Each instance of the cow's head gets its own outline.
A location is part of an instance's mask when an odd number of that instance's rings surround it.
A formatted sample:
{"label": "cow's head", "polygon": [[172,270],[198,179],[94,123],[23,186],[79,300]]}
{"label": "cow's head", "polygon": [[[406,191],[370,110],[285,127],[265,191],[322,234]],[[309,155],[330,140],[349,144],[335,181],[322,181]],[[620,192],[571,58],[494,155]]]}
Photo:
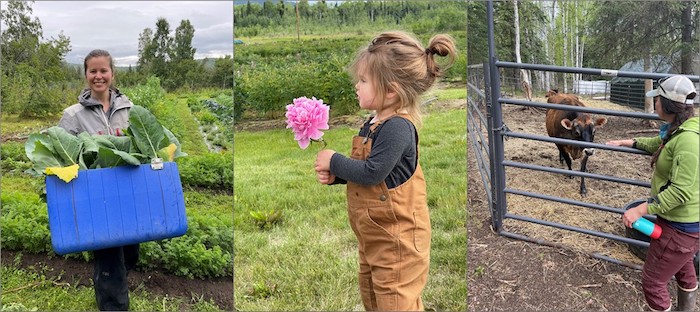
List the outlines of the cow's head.
{"label": "cow's head", "polygon": [[579,114],[579,116],[573,120],[566,119],[562,119],[561,124],[565,129],[569,130],[572,137],[576,140],[588,142],[593,142],[596,130],[607,122],[607,118],[598,118],[597,120],[593,121],[591,117],[587,114]]}
{"label": "cow's head", "polygon": [[547,98],[554,95],[558,93],[558,89],[550,89],[550,90],[546,92],[545,97],[546,98]]}

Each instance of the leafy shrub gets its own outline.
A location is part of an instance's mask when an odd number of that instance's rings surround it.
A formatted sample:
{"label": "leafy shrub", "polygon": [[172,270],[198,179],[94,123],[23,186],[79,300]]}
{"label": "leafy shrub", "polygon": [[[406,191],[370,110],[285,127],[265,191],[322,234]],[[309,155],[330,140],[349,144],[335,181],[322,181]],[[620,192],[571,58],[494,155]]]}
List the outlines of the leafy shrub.
{"label": "leafy shrub", "polygon": [[0,232],[2,232],[0,239],[3,248],[10,250],[24,250],[33,253],[47,252],[52,250],[48,225],[48,218],[46,205],[40,202],[38,198],[31,197],[29,198],[20,194],[4,195],[3,193],[2,199],[3,207],[0,225]]}
{"label": "leafy shrub", "polygon": [[21,173],[33,166],[26,156],[23,143],[9,142],[0,145],[0,165],[3,173]]}
{"label": "leafy shrub", "polygon": [[215,246],[209,249],[198,239],[193,237],[184,236],[180,239],[174,240],[163,249],[167,256],[164,258],[163,267],[168,270],[173,272],[177,275],[184,276],[191,278],[196,277],[215,277],[228,276],[232,275],[232,260],[231,253],[223,251],[221,247]]}
{"label": "leafy shrub", "polygon": [[178,167],[183,185],[188,185],[192,187],[201,187],[210,189],[229,190],[233,190],[233,154],[230,152],[226,153],[207,153],[201,156],[189,156],[179,160]]}
{"label": "leafy shrub", "polygon": [[244,98],[247,108],[257,112],[279,117],[284,114],[286,105],[290,104],[294,98],[303,96],[320,98],[331,107],[332,115],[353,113],[359,109],[356,103],[353,84],[344,67],[347,62],[343,57],[330,57],[323,62],[313,64],[298,62],[273,65],[269,64],[259,65],[253,70],[246,70],[241,77],[243,87],[240,91],[245,92]]}
{"label": "leafy shrub", "polygon": [[192,112],[194,113],[198,112],[203,108],[202,104],[202,100],[199,99],[199,98],[192,96],[187,98],[187,105]]}
{"label": "leafy shrub", "polygon": [[216,115],[215,115],[211,112],[207,110],[202,110],[195,114],[195,115],[199,121],[202,125],[212,125],[218,121],[218,119]]}
{"label": "leafy shrub", "polygon": [[165,95],[165,93],[161,86],[160,79],[156,76],[150,76],[147,80],[145,85],[141,84],[131,88],[125,88],[123,91],[132,102],[137,105],[143,106],[152,111],[154,111],[155,104],[161,100]]}

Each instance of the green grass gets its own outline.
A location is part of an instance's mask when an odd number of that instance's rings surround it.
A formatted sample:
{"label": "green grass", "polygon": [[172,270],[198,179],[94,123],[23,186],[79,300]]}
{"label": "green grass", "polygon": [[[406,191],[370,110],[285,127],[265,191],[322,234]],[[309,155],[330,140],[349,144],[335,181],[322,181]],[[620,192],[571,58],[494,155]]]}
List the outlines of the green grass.
{"label": "green grass", "polygon": [[[362,309],[357,283],[357,243],[346,217],[345,186],[321,186],[315,179],[313,165],[319,145],[313,144],[305,150],[300,149],[289,130],[281,129],[259,132],[235,132],[234,177],[234,266],[235,270],[234,291],[237,310],[347,310]],[[427,309],[466,311],[466,135],[465,110],[454,110],[425,116],[424,126],[420,131],[420,161],[426,176],[432,227],[431,267],[423,298]],[[342,127],[328,130],[324,137],[329,147],[347,155],[351,138],[358,130]],[[250,211],[264,211],[280,210],[284,213],[280,222],[266,230],[259,229],[250,215]]]}
{"label": "green grass", "polygon": [[452,88],[440,89],[434,90],[430,93],[436,96],[438,100],[449,100],[464,99],[466,96],[466,91],[465,87],[461,87],[457,88]]}
{"label": "green grass", "polygon": [[[10,310],[19,311],[96,311],[97,307],[94,297],[94,291],[92,287],[78,286],[69,284],[57,279],[47,279],[42,271],[50,268],[43,267],[32,271],[3,266],[1,270],[3,291],[2,298],[2,311]],[[142,285],[130,292],[130,309],[136,311],[177,311],[181,310],[198,311],[220,311],[215,305],[197,298],[176,298],[165,296],[157,296],[144,291]],[[194,303],[189,303],[193,299]]]}
{"label": "green grass", "polygon": [[1,119],[0,124],[3,124],[0,128],[0,134],[7,136],[18,134],[27,134],[32,133],[57,125],[61,117],[60,115],[41,119],[33,118],[21,118],[15,114],[7,114],[3,113]]}

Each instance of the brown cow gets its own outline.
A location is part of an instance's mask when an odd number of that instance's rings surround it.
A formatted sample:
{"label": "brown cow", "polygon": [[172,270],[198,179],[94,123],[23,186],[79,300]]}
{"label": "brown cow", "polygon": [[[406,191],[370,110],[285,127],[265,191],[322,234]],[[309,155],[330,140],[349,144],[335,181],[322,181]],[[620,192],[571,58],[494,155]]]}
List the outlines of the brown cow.
{"label": "brown cow", "polygon": [[[599,118],[594,122],[589,114],[581,112],[568,111],[552,109],[548,109],[546,115],[546,127],[548,136],[588,142],[593,142],[596,129],[607,122],[606,118]],[[587,160],[588,156],[593,154],[593,149],[586,148],[584,151],[583,147],[563,144],[556,144],[559,151],[559,160],[562,165],[565,161],[569,170],[572,170],[572,159],[575,160],[584,156],[581,162],[581,172],[585,172]],[[559,93],[556,89],[548,91],[546,95],[548,103],[569,105],[585,107],[576,95]],[[581,176],[580,194],[583,195],[587,194],[584,178]],[[582,154],[585,150],[585,156]]]}

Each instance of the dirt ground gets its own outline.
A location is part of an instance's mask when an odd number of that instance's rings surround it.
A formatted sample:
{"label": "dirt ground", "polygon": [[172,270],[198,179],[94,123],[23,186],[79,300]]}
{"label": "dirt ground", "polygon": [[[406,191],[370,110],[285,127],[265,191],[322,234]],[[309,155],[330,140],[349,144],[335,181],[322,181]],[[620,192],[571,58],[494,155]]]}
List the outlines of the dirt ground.
{"label": "dirt ground", "polygon": [[[567,248],[556,248],[508,238],[496,234],[491,230],[488,203],[471,144],[468,153],[468,311],[622,311],[648,310],[644,302],[641,286],[641,271],[593,258],[589,254],[596,253],[615,258],[635,265],[642,265],[643,261],[631,254],[626,244],[609,240],[510,219],[504,221],[504,230],[563,245]],[[578,194],[580,178],[570,179],[563,175],[507,167],[506,172],[506,187],[578,200],[618,208],[635,199],[647,197],[648,189],[641,187],[593,179],[586,179],[588,194],[584,197]],[[516,195],[507,195],[507,212],[564,224],[625,236],[620,214],[552,202]],[[647,156],[599,150],[588,160],[588,172],[649,182],[652,173]],[[530,164],[567,169],[558,161],[558,151],[553,143],[511,138],[505,141],[505,159]],[[526,109],[518,106],[504,105],[504,122],[511,131],[546,136],[544,110]],[[611,116],[593,116],[607,118],[608,122],[596,134],[595,143],[604,143],[609,140],[656,135],[637,131],[650,130],[639,119]],[[631,110],[608,102],[583,99],[587,106],[623,110]],[[675,283],[671,282],[668,288],[675,299]],[[579,160],[573,163],[574,169],[579,169]],[[545,103],[544,97],[534,99]]]}
{"label": "dirt ground", "polygon": [[[190,304],[201,300],[214,302],[222,311],[234,311],[233,296],[233,278],[190,279],[155,271],[142,271],[137,269],[136,271],[130,271],[128,275],[130,293],[136,293],[145,290],[155,295],[184,298],[191,298],[189,302],[185,302],[179,310],[191,310]],[[65,259],[59,256],[50,258],[43,254],[22,253],[21,260],[19,267],[46,275],[48,280],[61,278],[56,282],[67,283],[71,286],[77,285],[92,288],[92,282],[93,264],[74,259]],[[3,265],[13,265],[17,252],[3,249],[0,258]]]}

